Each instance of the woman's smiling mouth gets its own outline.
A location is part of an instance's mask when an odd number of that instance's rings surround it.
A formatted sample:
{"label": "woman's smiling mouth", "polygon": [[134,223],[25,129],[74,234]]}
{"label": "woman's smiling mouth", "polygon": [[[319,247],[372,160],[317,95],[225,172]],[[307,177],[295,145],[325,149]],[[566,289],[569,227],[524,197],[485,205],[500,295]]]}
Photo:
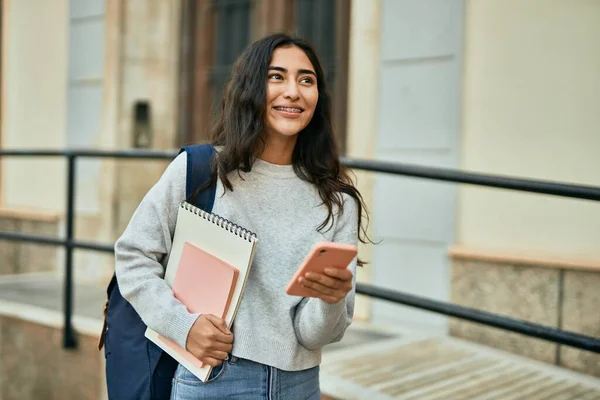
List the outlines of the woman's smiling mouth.
{"label": "woman's smiling mouth", "polygon": [[300,108],[296,107],[285,107],[277,106],[272,108],[281,114],[285,117],[290,118],[294,118],[299,117],[304,110]]}

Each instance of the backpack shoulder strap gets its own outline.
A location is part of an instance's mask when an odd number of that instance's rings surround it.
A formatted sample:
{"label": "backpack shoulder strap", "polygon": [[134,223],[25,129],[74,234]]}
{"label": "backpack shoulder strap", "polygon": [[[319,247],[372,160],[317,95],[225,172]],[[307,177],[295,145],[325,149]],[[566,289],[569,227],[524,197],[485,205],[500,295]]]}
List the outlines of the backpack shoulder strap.
{"label": "backpack shoulder strap", "polygon": [[209,213],[212,209],[215,197],[216,185],[214,182],[209,188],[198,193],[197,190],[211,180],[212,174],[212,163],[215,153],[215,148],[211,145],[205,143],[200,145],[192,145],[181,148],[179,153],[183,152],[187,152],[186,193],[186,199],[196,206]]}

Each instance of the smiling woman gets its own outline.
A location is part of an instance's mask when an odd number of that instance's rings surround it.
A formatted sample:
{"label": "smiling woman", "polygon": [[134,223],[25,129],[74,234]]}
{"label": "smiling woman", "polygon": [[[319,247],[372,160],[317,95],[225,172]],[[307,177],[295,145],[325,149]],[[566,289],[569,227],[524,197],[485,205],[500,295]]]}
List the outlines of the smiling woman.
{"label": "smiling woman", "polygon": [[238,59],[223,93],[213,131],[213,145],[217,151],[212,166],[212,181],[200,187],[198,192],[216,184],[216,194],[212,212],[256,233],[260,241],[231,332],[223,320],[215,316],[191,314],[177,301],[162,279],[164,267],[161,261],[167,259],[179,205],[186,193],[187,155],[184,151],[171,163],[159,181],[143,199],[124,233],[115,245],[117,279],[122,294],[150,328],[179,344],[204,363],[215,367],[207,382],[202,382],[180,365],[173,381],[172,399],[217,399],[234,397],[267,400],[273,392],[286,399],[320,400],[319,371],[322,347],[341,340],[352,320],[354,309],[356,259],[346,269],[326,268],[323,273],[307,274],[298,281],[309,295],[305,297],[286,295],[286,287],[309,252],[320,242],[332,242],[356,247],[358,240],[366,241],[362,198],[339,159],[338,145],[332,124],[330,99],[323,70],[313,48],[305,40],[276,33],[251,44]]}

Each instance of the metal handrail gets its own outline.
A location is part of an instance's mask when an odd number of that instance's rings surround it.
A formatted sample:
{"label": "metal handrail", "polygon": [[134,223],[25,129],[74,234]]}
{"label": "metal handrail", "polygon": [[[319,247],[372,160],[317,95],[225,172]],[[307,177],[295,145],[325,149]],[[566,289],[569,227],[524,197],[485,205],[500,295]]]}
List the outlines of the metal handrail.
{"label": "metal handrail", "polygon": [[[454,169],[424,166],[409,164],[359,159],[342,157],[343,164],[349,168],[367,171],[456,183],[460,183],[518,191],[589,200],[600,201],[600,187],[544,180],[537,180],[506,176],[462,171]],[[7,149],[9,150],[0,150],[0,156],[49,157],[70,157],[133,159],[143,159],[172,160],[179,152],[174,150],[37,150]]]}
{"label": "metal handrail", "polygon": [[537,180],[497,175],[468,172],[453,169],[441,168],[389,162],[349,159],[343,159],[345,165],[351,168],[376,172],[449,182],[467,184],[533,193],[572,198],[600,201],[600,187],[573,184],[543,180]]}

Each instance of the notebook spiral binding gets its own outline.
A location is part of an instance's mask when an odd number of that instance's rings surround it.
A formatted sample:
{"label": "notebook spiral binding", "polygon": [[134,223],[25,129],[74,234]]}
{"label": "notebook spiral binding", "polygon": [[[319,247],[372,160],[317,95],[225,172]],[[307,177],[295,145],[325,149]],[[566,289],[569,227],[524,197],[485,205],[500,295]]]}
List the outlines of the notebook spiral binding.
{"label": "notebook spiral binding", "polygon": [[257,235],[253,232],[245,228],[244,228],[225,218],[212,213],[209,213],[185,201],[180,204],[180,207],[201,217],[213,223],[242,238],[247,241],[251,242],[257,239]]}

